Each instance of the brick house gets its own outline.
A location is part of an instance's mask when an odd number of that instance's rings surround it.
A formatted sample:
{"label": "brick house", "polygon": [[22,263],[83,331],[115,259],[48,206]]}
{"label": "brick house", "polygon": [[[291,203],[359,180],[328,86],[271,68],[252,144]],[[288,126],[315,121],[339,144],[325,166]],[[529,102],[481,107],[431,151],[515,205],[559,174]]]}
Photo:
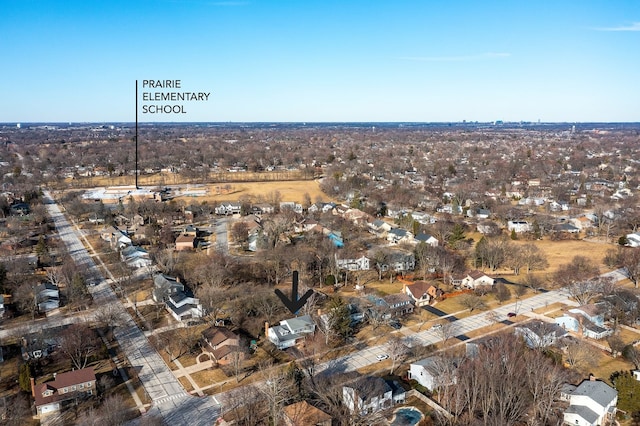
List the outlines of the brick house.
{"label": "brick house", "polygon": [[36,385],[33,378],[31,379],[32,395],[35,400],[35,405],[39,416],[57,412],[74,401],[80,398],[85,398],[97,394],[96,383],[96,378],[93,368],[90,367],[82,369],[58,374],[54,374],[54,380]]}

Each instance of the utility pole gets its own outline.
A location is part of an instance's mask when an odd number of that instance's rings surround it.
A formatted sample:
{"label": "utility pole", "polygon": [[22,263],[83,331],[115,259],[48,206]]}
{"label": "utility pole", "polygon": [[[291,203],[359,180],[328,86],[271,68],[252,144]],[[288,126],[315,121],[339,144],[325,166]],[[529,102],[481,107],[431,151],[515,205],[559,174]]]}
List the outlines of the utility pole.
{"label": "utility pole", "polygon": [[135,176],[135,188],[138,189],[138,81],[136,78],[135,91],[135,98],[136,96],[135,103],[135,172],[134,170]]}

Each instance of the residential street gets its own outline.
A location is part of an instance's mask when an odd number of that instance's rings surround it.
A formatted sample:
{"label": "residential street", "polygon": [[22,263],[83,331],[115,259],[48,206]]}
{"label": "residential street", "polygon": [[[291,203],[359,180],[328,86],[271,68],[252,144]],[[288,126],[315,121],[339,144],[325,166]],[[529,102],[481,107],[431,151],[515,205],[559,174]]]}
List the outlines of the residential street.
{"label": "residential street", "polygon": [[168,425],[189,426],[212,423],[220,415],[220,406],[214,398],[210,397],[199,398],[188,395],[180,383],[119,301],[78,237],[77,233],[67,220],[46,190],[44,196],[47,209],[55,224],[60,237],[65,243],[73,259],[81,269],[89,270],[93,276],[100,278],[101,284],[88,288],[96,305],[113,304],[121,309],[125,325],[114,330],[114,334],[120,346],[126,355],[131,365],[135,368],[147,394],[153,403],[150,413],[160,414]]}

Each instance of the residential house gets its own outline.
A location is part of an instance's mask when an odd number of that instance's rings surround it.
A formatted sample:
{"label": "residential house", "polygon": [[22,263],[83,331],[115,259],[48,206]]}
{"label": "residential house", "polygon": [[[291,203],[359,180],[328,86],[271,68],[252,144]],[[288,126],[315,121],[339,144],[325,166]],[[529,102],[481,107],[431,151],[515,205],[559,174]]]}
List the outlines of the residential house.
{"label": "residential house", "polygon": [[217,206],[216,206],[214,210],[217,215],[224,215],[226,216],[236,214],[240,214],[242,208],[240,203],[228,202],[224,202]]}
{"label": "residential house", "polygon": [[92,367],[82,369],[63,373],[54,374],[54,380],[39,384],[35,384],[35,380],[31,379],[32,396],[34,397],[37,414],[42,416],[57,412],[79,399],[97,394],[96,383],[96,377]]}
{"label": "residential house", "polygon": [[182,231],[182,235],[186,235],[196,237],[198,232],[198,230],[196,226],[192,224],[189,224],[185,226]]}
{"label": "residential house", "polygon": [[131,238],[124,232],[114,226],[110,226],[101,230],[101,238],[105,241],[109,242],[112,249],[116,249],[119,250],[132,244]]}
{"label": "residential house", "polygon": [[408,378],[414,380],[432,392],[445,386],[448,386],[456,383],[456,376],[457,364],[456,364],[437,356],[432,356],[427,358],[411,363],[408,373]]}
{"label": "residential house", "polygon": [[588,426],[605,425],[615,420],[616,407],[618,396],[617,391],[602,381],[591,378],[584,381],[579,385],[568,395],[569,399],[569,407],[565,410],[563,418],[566,425]]}
{"label": "residential house", "polygon": [[126,247],[121,250],[120,255],[122,261],[127,264],[127,266],[134,268],[140,268],[149,266],[153,264],[148,252],[141,247],[132,245]]}
{"label": "residential house", "polygon": [[218,364],[224,365],[230,363],[235,353],[242,358],[244,358],[245,354],[240,348],[240,336],[225,327],[216,327],[214,326],[207,329],[202,332],[203,339],[206,343],[205,348],[213,357]]}
{"label": "residential house", "polygon": [[549,323],[541,321],[532,321],[521,324],[515,327],[515,334],[522,336],[527,346],[533,349],[541,349],[555,344],[559,339],[567,334],[566,330],[554,323]]}
{"label": "residential house", "polygon": [[411,215],[414,220],[422,224],[426,225],[430,225],[436,223],[436,219],[432,216],[426,213],[422,212],[412,212]]}
{"label": "residential house", "polygon": [[439,243],[438,239],[428,234],[422,233],[418,233],[414,238],[413,244],[414,243],[415,244],[424,243],[432,247],[436,247],[440,244]]}
{"label": "residential house", "polygon": [[392,228],[391,224],[379,219],[373,221],[368,223],[369,232],[377,236],[385,239],[387,234]]}
{"label": "residential house", "polygon": [[392,386],[391,383],[380,377],[368,376],[363,376],[348,385],[343,386],[343,403],[350,411],[364,414],[377,412],[392,407],[395,401],[404,402],[406,391],[401,387],[397,385]]}
{"label": "residential house", "polygon": [[193,250],[195,246],[195,242],[196,238],[195,235],[181,234],[176,238],[175,245],[175,251]]}
{"label": "residential house", "polygon": [[281,211],[288,210],[290,210],[296,213],[301,214],[303,213],[303,208],[301,204],[293,202],[280,202],[279,206]]}
{"label": "residential house", "polygon": [[559,223],[561,224],[557,224],[553,225],[552,230],[555,232],[569,233],[572,234],[579,233],[580,229],[573,225],[569,223]]}
{"label": "residential house", "polygon": [[257,203],[259,204],[254,204],[252,207],[252,213],[253,213],[259,216],[263,214],[273,214],[275,211],[275,207],[272,205],[268,203]]}
{"label": "residential house", "polygon": [[338,252],[335,255],[336,264],[339,269],[345,269],[349,271],[366,271],[370,269],[370,259],[364,255],[358,258],[350,258],[338,259]]}
{"label": "residential house", "polygon": [[417,281],[411,284],[407,284],[403,285],[403,292],[411,298],[416,306],[424,306],[441,297],[444,292],[432,284],[425,281]]}
{"label": "residential house", "polygon": [[511,232],[513,231],[517,233],[522,233],[531,231],[531,226],[528,221],[518,220],[510,220],[512,221],[508,221],[507,226],[508,231]]}
{"label": "residential house", "polygon": [[456,277],[452,277],[452,284],[458,286],[465,288],[474,289],[480,286],[494,286],[495,280],[481,271],[477,270],[473,270],[466,273],[461,276]]}
{"label": "residential house", "polygon": [[328,414],[303,400],[299,402],[285,406],[282,410],[282,419],[285,425],[286,426],[332,426],[332,417]]}
{"label": "residential house", "polygon": [[369,251],[370,257],[376,261],[376,267],[384,272],[391,270],[398,273],[402,273],[414,270],[415,266],[415,256],[413,252],[397,249],[399,250],[387,250],[383,251],[383,259],[376,259],[378,252],[376,251]]}
{"label": "residential house", "polygon": [[391,244],[410,243],[413,241],[413,234],[409,231],[405,230],[401,228],[392,228],[387,234],[387,240]]}
{"label": "residential house", "polygon": [[478,219],[487,219],[489,218],[491,214],[490,210],[482,208],[481,208],[473,210],[471,209],[470,208],[467,212],[467,216],[470,217],[475,217]]}
{"label": "residential house", "polygon": [[593,228],[594,227],[594,223],[591,218],[590,218],[585,215],[578,217],[570,220],[571,224],[575,226],[578,230],[583,231],[589,228]]}
{"label": "residential house", "polygon": [[305,339],[306,335],[315,333],[315,324],[309,315],[302,316],[280,321],[279,325],[271,327],[268,327],[269,323],[266,323],[266,335],[269,341],[273,343],[278,349],[285,349],[296,345]]}
{"label": "residential house", "polygon": [[500,226],[496,222],[489,220],[481,220],[476,224],[476,228],[479,233],[484,234],[492,235],[496,235],[500,234],[501,230]]}
{"label": "residential house", "polygon": [[634,232],[636,233],[631,233],[626,235],[626,241],[627,239],[626,245],[630,247],[640,247],[640,232]]}
{"label": "residential house", "polygon": [[204,310],[198,299],[194,297],[189,289],[185,288],[185,289],[170,295],[166,301],[166,306],[173,317],[178,321],[183,321],[185,320],[202,318],[204,315]]}
{"label": "residential house", "polygon": [[570,309],[561,316],[556,318],[554,322],[566,330],[581,333],[586,337],[597,339],[602,339],[612,334],[614,330],[605,327],[604,320],[604,315],[606,311],[606,305],[602,303],[586,305]]}
{"label": "residential house", "polygon": [[58,286],[49,282],[45,282],[47,283],[42,283],[34,288],[35,294],[37,307],[39,312],[44,313],[48,312],[55,309],[59,308],[60,304],[60,299]]}
{"label": "residential house", "polygon": [[154,288],[152,292],[152,298],[157,303],[165,303],[166,308],[176,320],[181,321],[194,318],[200,318],[204,315],[204,311],[198,299],[193,297],[191,291],[182,284],[179,279],[163,274],[154,274]]}
{"label": "residential house", "polygon": [[376,305],[377,310],[382,313],[382,318],[386,319],[397,318],[413,312],[414,308],[412,298],[405,294],[391,294],[379,299],[383,302]]}

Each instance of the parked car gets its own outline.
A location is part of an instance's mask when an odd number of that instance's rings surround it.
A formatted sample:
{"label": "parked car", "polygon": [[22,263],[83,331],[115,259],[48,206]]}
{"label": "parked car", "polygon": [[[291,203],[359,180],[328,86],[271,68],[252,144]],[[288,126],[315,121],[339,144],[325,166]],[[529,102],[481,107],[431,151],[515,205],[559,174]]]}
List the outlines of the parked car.
{"label": "parked car", "polygon": [[378,361],[382,361],[388,359],[389,357],[389,355],[387,354],[380,354],[376,356],[376,357]]}
{"label": "parked car", "polygon": [[401,328],[402,326],[400,322],[396,321],[390,321],[388,325],[397,330]]}
{"label": "parked car", "polygon": [[434,324],[430,329],[431,331],[435,331],[440,329],[442,328],[442,324]]}
{"label": "parked car", "polygon": [[517,316],[516,315],[516,313],[512,312],[509,312],[507,315],[509,318]]}

